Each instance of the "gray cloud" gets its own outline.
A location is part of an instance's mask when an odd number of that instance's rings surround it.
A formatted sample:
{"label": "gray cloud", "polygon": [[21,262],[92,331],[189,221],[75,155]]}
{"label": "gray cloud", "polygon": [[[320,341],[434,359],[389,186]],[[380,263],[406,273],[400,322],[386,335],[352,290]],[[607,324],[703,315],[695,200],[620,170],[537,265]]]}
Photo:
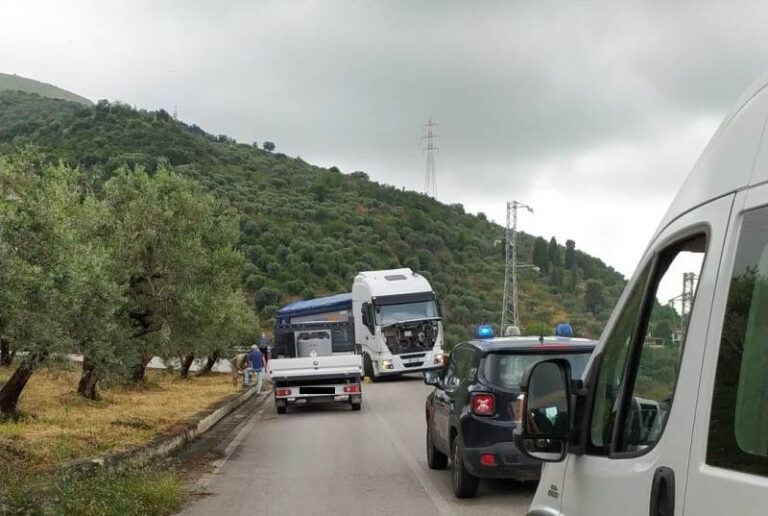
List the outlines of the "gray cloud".
{"label": "gray cloud", "polygon": [[[52,82],[92,98],[115,98],[146,108],[178,106],[180,117],[215,133],[226,133],[244,141],[273,140],[280,150],[315,163],[365,171],[381,182],[421,189],[423,165],[419,129],[430,115],[441,124],[442,143],[438,163],[439,198],[484,210],[501,221],[505,199],[512,197],[538,199],[544,214],[528,223],[540,233],[579,237],[579,244],[629,273],[646,242],[640,237],[620,246],[610,244],[610,234],[650,234],[669,199],[731,103],[768,62],[768,46],[763,37],[768,15],[759,2],[736,5],[712,2],[576,3],[551,2],[333,1],[134,2],[129,4],[90,1],[67,5],[53,1],[6,4],[0,34],[0,66],[3,70]],[[547,204],[548,195],[579,200],[566,220]],[[601,227],[598,236],[583,228]]]}

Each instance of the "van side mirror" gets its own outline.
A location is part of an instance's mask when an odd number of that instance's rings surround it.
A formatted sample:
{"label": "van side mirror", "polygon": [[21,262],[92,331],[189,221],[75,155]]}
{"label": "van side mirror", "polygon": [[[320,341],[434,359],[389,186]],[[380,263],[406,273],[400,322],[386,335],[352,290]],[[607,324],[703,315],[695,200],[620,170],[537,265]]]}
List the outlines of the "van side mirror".
{"label": "van side mirror", "polygon": [[441,375],[440,371],[435,370],[433,371],[425,371],[423,374],[424,383],[427,385],[435,386],[439,385]]}
{"label": "van side mirror", "polygon": [[552,359],[535,363],[526,370],[521,381],[521,394],[517,403],[523,405],[516,410],[520,420],[515,430],[515,442],[520,452],[532,458],[547,462],[559,462],[565,459],[570,433],[570,363],[565,359]]}

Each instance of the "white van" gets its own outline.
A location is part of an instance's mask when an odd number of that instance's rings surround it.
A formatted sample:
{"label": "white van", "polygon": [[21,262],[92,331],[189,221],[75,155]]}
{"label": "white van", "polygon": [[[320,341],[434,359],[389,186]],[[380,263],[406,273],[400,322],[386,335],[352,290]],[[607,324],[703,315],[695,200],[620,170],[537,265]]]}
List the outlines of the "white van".
{"label": "white van", "polygon": [[[768,131],[768,80],[767,76],[749,89],[715,134],[668,210],[608,323],[588,367],[584,382],[571,380],[566,362],[553,360],[536,363],[526,373],[517,415],[522,419],[516,431],[517,444],[531,456],[547,461],[529,515],[603,516],[637,516],[768,515]],[[677,338],[664,343],[649,337],[662,324],[675,326]],[[669,301],[682,291],[676,311],[669,308]]]}

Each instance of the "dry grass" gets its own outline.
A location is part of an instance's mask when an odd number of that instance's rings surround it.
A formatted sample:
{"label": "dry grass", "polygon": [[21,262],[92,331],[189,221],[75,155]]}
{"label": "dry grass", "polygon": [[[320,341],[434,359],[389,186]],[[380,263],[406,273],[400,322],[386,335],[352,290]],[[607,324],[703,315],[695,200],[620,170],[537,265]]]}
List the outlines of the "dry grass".
{"label": "dry grass", "polygon": [[[181,427],[188,419],[220,400],[239,391],[232,384],[231,375],[219,374],[182,380],[171,372],[152,370],[148,371],[147,385],[140,389],[112,388],[100,391],[101,401],[93,402],[81,398],[75,393],[80,371],[66,368],[44,368],[33,375],[23,394],[19,407],[22,416],[19,420],[0,423],[0,461],[38,470],[44,470],[64,460],[99,455],[109,451],[126,450]],[[12,371],[0,367],[0,382],[7,379]]]}

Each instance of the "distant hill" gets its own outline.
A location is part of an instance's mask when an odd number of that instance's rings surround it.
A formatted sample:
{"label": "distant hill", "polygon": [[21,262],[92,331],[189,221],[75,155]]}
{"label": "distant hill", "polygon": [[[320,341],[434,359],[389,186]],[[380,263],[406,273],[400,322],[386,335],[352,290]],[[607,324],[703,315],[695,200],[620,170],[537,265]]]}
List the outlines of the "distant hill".
{"label": "distant hill", "polygon": [[45,83],[11,74],[0,73],[0,91],[5,90],[17,90],[37,94],[43,97],[55,99],[61,99],[79,103],[88,106],[93,105],[93,102],[86,98],[58,87]]}
{"label": "distant hill", "polygon": [[[297,299],[349,291],[355,272],[407,266],[426,275],[441,298],[446,318],[446,339],[450,344],[473,335],[476,324],[493,323],[498,331],[504,273],[503,229],[484,216],[466,213],[461,204],[446,205],[424,195],[371,181],[364,171],[343,174],[336,167],[322,168],[274,151],[269,141],[261,145],[239,143],[225,135],[210,135],[197,126],[177,121],[165,111],[136,110],[124,104],[101,101],[90,107],[18,92],[0,92],[0,154],[32,148],[42,160],[66,162],[84,167],[98,179],[107,177],[120,165],[142,166],[151,171],[163,162],[196,179],[221,198],[227,199],[241,214],[241,245],[248,259],[242,278],[266,327],[279,305]],[[570,320],[578,336],[598,336],[624,286],[623,276],[600,260],[578,250],[574,241],[565,246],[549,239],[523,234],[519,241],[520,261],[540,266],[541,275],[528,269],[520,272],[520,315],[527,333],[550,332],[556,323]]]}

